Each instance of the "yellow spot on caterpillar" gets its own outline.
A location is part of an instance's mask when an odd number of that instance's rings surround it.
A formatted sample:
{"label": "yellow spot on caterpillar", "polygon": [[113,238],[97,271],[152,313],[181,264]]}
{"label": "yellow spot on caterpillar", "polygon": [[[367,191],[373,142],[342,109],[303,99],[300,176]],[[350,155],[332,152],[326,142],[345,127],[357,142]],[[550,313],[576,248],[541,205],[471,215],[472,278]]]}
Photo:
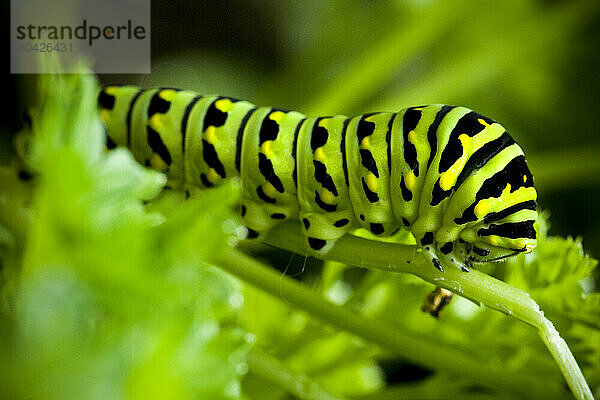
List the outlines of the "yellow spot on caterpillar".
{"label": "yellow spot on caterpillar", "polygon": [[150,165],[155,169],[160,170],[164,169],[167,165],[164,161],[158,154],[154,153],[151,158],[150,161]]}
{"label": "yellow spot on caterpillar", "polygon": [[273,111],[269,116],[270,119],[278,123],[278,125],[285,116],[285,113],[281,111]]}
{"label": "yellow spot on caterpillar", "polygon": [[261,145],[261,149],[264,154],[268,157],[271,157],[272,155],[272,145],[273,141],[269,140],[262,143],[264,144]]}
{"label": "yellow spot on caterpillar", "polygon": [[109,121],[110,117],[110,111],[106,109],[102,109],[100,112],[101,119],[103,120],[105,124]]}
{"label": "yellow spot on caterpillar", "polygon": [[321,200],[325,203],[330,205],[334,204],[335,197],[329,190],[325,189],[321,192],[320,196]]}
{"label": "yellow spot on caterpillar", "polygon": [[271,183],[267,182],[263,185],[263,190],[265,194],[269,197],[274,198],[276,194],[277,190],[275,188]]}
{"label": "yellow spot on caterpillar", "polygon": [[416,144],[416,132],[415,130],[411,130],[408,134],[408,139],[410,143]]}
{"label": "yellow spot on caterpillar", "polygon": [[229,99],[220,99],[215,102],[215,107],[219,110],[223,112],[227,112],[231,110],[234,106],[233,102]]}
{"label": "yellow spot on caterpillar", "polygon": [[468,154],[470,149],[467,147],[469,147],[471,143],[473,138],[465,134],[461,134],[458,138],[461,142],[463,149],[463,156],[465,156],[465,154]]}
{"label": "yellow spot on caterpillar", "polygon": [[119,93],[119,87],[115,86],[109,86],[104,89],[105,93],[115,96],[116,95]]}
{"label": "yellow spot on caterpillar", "polygon": [[212,184],[217,183],[220,178],[220,177],[216,171],[212,168],[210,168],[207,174],[207,178]]}
{"label": "yellow spot on caterpillar", "polygon": [[479,201],[477,205],[475,206],[474,211],[475,214],[478,219],[481,218],[486,215],[489,211],[491,204],[489,203],[491,203],[489,199],[484,199]]}
{"label": "yellow spot on caterpillar", "polygon": [[325,159],[325,155],[323,150],[322,147],[320,147],[315,150],[314,155],[315,160],[323,162]]}
{"label": "yellow spot on caterpillar", "polygon": [[507,204],[511,203],[511,185],[507,183],[507,185],[498,198],[483,199],[474,207],[474,212],[477,218],[482,218],[494,208],[503,202]]}
{"label": "yellow spot on caterpillar", "polygon": [[447,191],[452,187],[455,182],[456,178],[456,175],[451,173],[453,171],[449,171],[442,173],[440,177],[440,188],[445,191]]}
{"label": "yellow spot on caterpillar", "polygon": [[367,136],[363,138],[360,144],[360,148],[363,149],[368,149],[370,145],[369,137]]}
{"label": "yellow spot on caterpillar", "polygon": [[150,118],[149,123],[150,127],[157,131],[161,131],[164,127],[163,119],[164,115],[165,114],[156,113]]}
{"label": "yellow spot on caterpillar", "polygon": [[328,120],[329,122],[330,118],[324,118],[319,121],[318,126],[326,128],[328,127]]}
{"label": "yellow spot on caterpillar", "polygon": [[471,146],[474,139],[465,134],[461,134],[458,139],[460,140],[463,150],[462,155],[448,170],[441,174],[440,179],[440,188],[445,191],[450,190],[455,183],[458,176],[461,171],[466,163],[468,158],[471,153]]}
{"label": "yellow spot on caterpillar", "polygon": [[499,243],[499,238],[496,236],[493,235],[488,237],[490,238],[488,239],[489,243],[495,246],[497,246]]}
{"label": "yellow spot on caterpillar", "polygon": [[491,125],[484,120],[480,118],[479,117],[478,121],[480,124],[487,127]]}
{"label": "yellow spot on caterpillar", "polygon": [[378,180],[375,176],[374,174],[370,173],[369,174],[366,178],[366,183],[368,187],[372,192],[376,192],[378,187]]}
{"label": "yellow spot on caterpillar", "polygon": [[417,179],[412,170],[405,175],[405,184],[408,190],[413,191],[414,191],[415,187],[416,187]]}
{"label": "yellow spot on caterpillar", "polygon": [[526,183],[527,181],[527,175],[523,175],[523,182]]}
{"label": "yellow spot on caterpillar", "polygon": [[217,142],[216,131],[216,127],[212,126],[207,127],[204,133],[204,137],[209,143],[214,144]]}
{"label": "yellow spot on caterpillar", "polygon": [[175,96],[176,96],[177,92],[173,90],[169,89],[166,89],[159,92],[159,96],[165,100],[170,101],[172,101]]}

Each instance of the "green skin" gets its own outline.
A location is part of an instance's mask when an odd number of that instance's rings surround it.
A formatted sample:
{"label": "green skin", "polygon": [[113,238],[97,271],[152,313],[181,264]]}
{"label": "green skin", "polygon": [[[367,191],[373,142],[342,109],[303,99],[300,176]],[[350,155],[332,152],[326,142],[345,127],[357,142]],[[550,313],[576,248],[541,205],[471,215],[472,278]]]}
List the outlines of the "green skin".
{"label": "green skin", "polygon": [[186,188],[210,187],[229,177],[240,176],[242,183],[241,215],[251,238],[261,236],[286,219],[297,219],[302,222],[307,243],[314,252],[328,252],[337,239],[358,228],[363,228],[378,236],[389,236],[402,227],[409,230],[434,266],[440,269],[439,257],[464,270],[472,262],[489,262],[535,248],[536,191],[522,151],[501,125],[466,108],[435,105],[408,108],[397,113],[372,113],[349,118],[342,116],[308,118],[297,112],[256,106],[248,102],[172,89],[142,89],[130,86],[104,88],[99,98],[102,117],[107,127],[108,147],[128,146],[139,161],[167,174],[171,186]]}

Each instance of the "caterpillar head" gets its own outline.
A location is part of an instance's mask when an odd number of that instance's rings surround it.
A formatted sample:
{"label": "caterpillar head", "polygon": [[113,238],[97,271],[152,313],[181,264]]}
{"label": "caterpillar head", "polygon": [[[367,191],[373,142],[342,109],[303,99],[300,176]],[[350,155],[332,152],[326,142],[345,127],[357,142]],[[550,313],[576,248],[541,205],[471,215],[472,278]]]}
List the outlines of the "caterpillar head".
{"label": "caterpillar head", "polygon": [[464,259],[466,262],[473,263],[497,262],[520,253],[527,253],[533,250],[536,245],[535,235],[534,238],[522,238],[506,240],[507,238],[493,237],[493,244],[486,240],[478,240],[474,242],[470,242],[460,239],[456,244],[456,254],[458,254],[460,259]]}

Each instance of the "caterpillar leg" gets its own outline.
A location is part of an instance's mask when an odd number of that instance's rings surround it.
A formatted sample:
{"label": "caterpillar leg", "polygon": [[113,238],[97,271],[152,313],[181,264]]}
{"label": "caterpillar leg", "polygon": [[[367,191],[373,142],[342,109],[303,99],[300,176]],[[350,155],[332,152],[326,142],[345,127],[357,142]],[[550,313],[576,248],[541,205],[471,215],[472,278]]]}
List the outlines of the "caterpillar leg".
{"label": "caterpillar leg", "polygon": [[467,273],[470,272],[470,268],[472,267],[471,263],[467,261],[463,263],[464,262],[457,261],[460,259],[453,253],[451,253],[442,257],[449,263],[453,265],[458,269],[462,271]]}
{"label": "caterpillar leg", "polygon": [[310,212],[300,211],[300,218],[304,234],[309,248],[316,253],[323,254],[327,253],[333,246],[338,239],[346,234],[352,225],[350,218],[350,211],[344,211],[339,213],[323,214],[315,212]]}
{"label": "caterpillar leg", "polygon": [[432,265],[441,272],[445,272],[441,264],[435,249],[433,245],[428,245],[423,247],[423,255],[428,259],[431,264]]}
{"label": "caterpillar leg", "polygon": [[311,251],[315,252],[319,254],[326,254],[333,246],[338,239],[330,240],[322,239],[314,237],[306,237],[307,244]]}
{"label": "caterpillar leg", "polygon": [[438,254],[441,254],[441,257],[448,263],[455,266],[455,267],[463,272],[469,272],[472,265],[468,259],[467,254],[464,247],[459,244],[450,242],[447,242],[442,245],[437,245]]}
{"label": "caterpillar leg", "polygon": [[259,239],[266,233],[285,220],[291,218],[297,218],[297,212],[291,208],[274,205],[268,205],[250,200],[246,199],[242,201],[240,208],[240,214],[244,224],[248,230],[247,239]]}
{"label": "caterpillar leg", "polygon": [[449,264],[454,266],[463,272],[470,272],[471,267],[470,263],[463,263],[459,261],[459,257],[453,253],[445,254],[438,252],[433,245],[428,245],[423,247],[423,253],[425,256],[435,268],[442,272],[445,272],[441,264],[440,260],[444,260],[445,264]]}
{"label": "caterpillar leg", "polygon": [[276,224],[269,223],[268,217],[265,219],[264,210],[261,206],[251,202],[242,202],[240,208],[240,212],[243,222],[247,229],[246,239],[259,239]]}

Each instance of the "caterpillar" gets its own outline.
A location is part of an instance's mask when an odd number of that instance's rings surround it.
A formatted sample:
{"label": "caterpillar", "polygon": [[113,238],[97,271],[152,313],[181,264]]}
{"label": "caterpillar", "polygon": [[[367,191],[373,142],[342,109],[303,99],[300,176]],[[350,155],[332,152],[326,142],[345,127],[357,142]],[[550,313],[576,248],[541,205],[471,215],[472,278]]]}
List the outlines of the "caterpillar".
{"label": "caterpillar", "polygon": [[107,147],[127,146],[139,162],[165,173],[172,184],[208,188],[236,175],[242,182],[240,212],[250,238],[257,238],[288,218],[299,220],[308,245],[315,252],[327,252],[339,238],[362,226],[376,236],[390,236],[401,228],[409,230],[432,265],[442,271],[440,258],[468,272],[472,263],[494,261],[534,249],[536,242],[537,195],[532,176],[521,148],[500,124],[465,107],[434,104],[407,108],[397,112],[378,112],[349,117],[344,116],[308,117],[298,112],[269,107],[259,107],[249,102],[221,96],[204,96],[191,91],[168,88],[144,89],[132,86],[108,86],[101,90],[99,97],[100,114],[107,130]]}

